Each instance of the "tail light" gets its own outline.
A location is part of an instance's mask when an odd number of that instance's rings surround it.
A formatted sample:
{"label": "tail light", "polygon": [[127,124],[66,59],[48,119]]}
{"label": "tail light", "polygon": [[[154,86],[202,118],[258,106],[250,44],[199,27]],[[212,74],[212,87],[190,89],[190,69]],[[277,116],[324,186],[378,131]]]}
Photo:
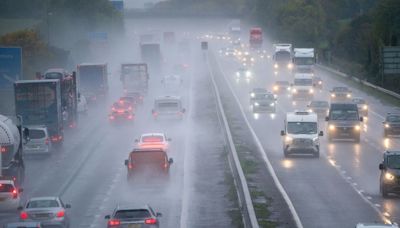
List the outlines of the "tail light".
{"label": "tail light", "polygon": [[56,216],[57,218],[61,218],[65,216],[65,212],[66,211],[62,210],[58,212],[57,211]]}
{"label": "tail light", "polygon": [[15,199],[18,197],[18,193],[17,189],[14,188],[12,192],[12,198]]}
{"label": "tail light", "polygon": [[157,116],[159,114],[157,112],[153,112],[153,116]]}
{"label": "tail light", "polygon": [[111,120],[114,120],[115,118],[115,117],[111,115],[112,116],[109,116],[110,121]]}
{"label": "tail light", "polygon": [[133,168],[133,164],[131,163],[128,164],[128,169],[132,169]]}
{"label": "tail light", "polygon": [[28,219],[28,213],[24,211],[23,210],[20,214],[20,218],[21,220],[25,220]]}
{"label": "tail light", "polygon": [[108,225],[111,226],[119,226],[121,224],[120,220],[116,219],[111,219],[108,221]]}
{"label": "tail light", "polygon": [[50,139],[48,138],[46,138],[45,143],[47,145],[49,145],[50,141]]}
{"label": "tail light", "polygon": [[128,119],[132,120],[130,119],[133,119],[133,117],[134,116],[130,115],[129,114]]}
{"label": "tail light", "polygon": [[6,147],[0,147],[0,152],[3,153],[7,152],[8,151]]}
{"label": "tail light", "polygon": [[145,224],[157,224],[157,219],[153,218],[150,218],[145,220]]}
{"label": "tail light", "polygon": [[51,141],[56,142],[58,141],[58,136],[56,135],[51,137]]}

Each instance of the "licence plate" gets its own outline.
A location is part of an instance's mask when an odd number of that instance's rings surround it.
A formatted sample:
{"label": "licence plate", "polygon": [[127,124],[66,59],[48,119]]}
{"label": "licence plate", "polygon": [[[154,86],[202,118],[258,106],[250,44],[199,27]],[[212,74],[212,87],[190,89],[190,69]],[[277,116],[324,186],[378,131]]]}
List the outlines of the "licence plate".
{"label": "licence plate", "polygon": [[141,226],[141,224],[131,224],[127,227],[130,228],[140,228]]}

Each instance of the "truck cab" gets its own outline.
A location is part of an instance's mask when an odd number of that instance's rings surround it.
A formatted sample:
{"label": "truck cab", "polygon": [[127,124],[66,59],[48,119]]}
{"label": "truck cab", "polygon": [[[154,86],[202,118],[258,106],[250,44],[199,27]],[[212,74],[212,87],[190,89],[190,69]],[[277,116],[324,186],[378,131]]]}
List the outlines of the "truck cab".
{"label": "truck cab", "polygon": [[318,124],[318,118],[316,114],[305,111],[295,111],[297,112],[287,113],[284,122],[284,128],[281,132],[283,147],[284,156],[287,157],[291,154],[311,154],[315,156],[315,157],[319,157],[320,151],[320,142],[319,137],[324,135],[322,131],[318,132],[319,127]]}
{"label": "truck cab", "polygon": [[331,103],[330,106],[328,115],[325,120],[328,122],[328,138],[330,142],[334,139],[352,139],[356,142],[360,142],[361,128],[361,123],[364,118],[359,116],[358,109],[357,105],[353,103]]}
{"label": "truck cab", "polygon": [[294,55],[293,59],[294,67],[296,72],[304,72],[313,73],[314,71],[314,66],[316,62],[315,54],[314,52],[314,48],[294,48]]}
{"label": "truck cab", "polygon": [[294,77],[294,83],[293,81],[291,92],[292,90],[292,97],[294,100],[297,99],[312,99],[314,95],[313,76],[312,74],[300,73],[296,73]]}

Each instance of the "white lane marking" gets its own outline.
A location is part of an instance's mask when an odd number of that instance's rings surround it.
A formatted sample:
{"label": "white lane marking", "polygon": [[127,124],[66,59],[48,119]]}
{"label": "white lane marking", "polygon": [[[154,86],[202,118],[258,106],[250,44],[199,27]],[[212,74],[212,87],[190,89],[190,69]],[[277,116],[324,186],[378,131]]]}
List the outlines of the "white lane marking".
{"label": "white lane marking", "polygon": [[259,151],[272,177],[276,186],[282,195],[290,210],[297,227],[299,228],[303,228],[300,218],[291,200],[283,186],[280,182],[272,165],[259,139],[254,130],[250,124],[250,123],[237,96],[234,92],[232,87],[228,80],[227,80],[225,72],[222,69],[218,60],[216,59],[215,59],[219,69],[222,74],[224,79],[228,86],[233,96],[234,97],[243,117],[257,145]]}

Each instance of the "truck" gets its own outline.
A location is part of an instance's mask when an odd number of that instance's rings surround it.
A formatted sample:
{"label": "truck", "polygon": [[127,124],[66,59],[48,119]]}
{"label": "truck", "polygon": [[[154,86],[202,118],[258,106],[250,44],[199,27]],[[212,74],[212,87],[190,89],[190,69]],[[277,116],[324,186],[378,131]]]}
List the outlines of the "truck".
{"label": "truck", "polygon": [[47,127],[52,144],[58,146],[62,144],[64,139],[64,133],[62,113],[60,80],[56,79],[44,79],[42,80],[21,80],[14,83],[16,115],[21,116],[25,126],[32,125],[43,125]]}
{"label": "truck", "polygon": [[229,34],[231,38],[232,42],[235,41],[240,41],[241,31],[241,30],[240,26],[231,26],[229,29]]}
{"label": "truck", "polygon": [[314,48],[294,48],[294,55],[293,60],[295,72],[302,73],[314,73],[314,66],[316,62],[316,58]]}
{"label": "truck", "polygon": [[78,120],[77,104],[78,102],[77,83],[76,78],[76,74],[74,71],[72,74],[68,73],[65,69],[60,68],[58,69],[54,68],[52,69],[48,69],[45,73],[43,77],[45,79],[57,79],[60,81],[61,93],[61,104],[62,110],[64,114],[64,128],[68,127],[73,129],[76,125]]}
{"label": "truck", "polygon": [[147,63],[151,71],[153,70],[158,73],[161,72],[162,59],[161,52],[160,44],[158,43],[144,43],[144,42],[140,44],[140,46],[141,60],[146,63]]}
{"label": "truck", "polygon": [[106,63],[82,63],[77,66],[78,82],[79,88],[81,92],[86,98],[88,103],[96,103],[101,97],[105,97],[108,92],[108,72]]}
{"label": "truck", "polygon": [[146,93],[148,89],[148,83],[149,77],[148,68],[146,63],[128,63],[126,64],[121,64],[121,74],[120,79],[123,85],[124,92],[127,93],[138,92],[142,93]]}
{"label": "truck", "polygon": [[274,44],[274,52],[273,56],[274,64],[274,68],[276,72],[280,70],[290,70],[293,68],[292,57],[292,44],[282,43],[278,43],[280,44]]}
{"label": "truck", "polygon": [[262,33],[262,29],[258,27],[254,27],[250,29],[250,36],[249,40],[250,48],[254,49],[258,49],[262,47],[263,41]]}
{"label": "truck", "polygon": [[2,115],[0,115],[0,157],[1,163],[0,176],[8,177],[12,178],[17,185],[21,185],[24,179],[24,173],[25,169],[23,159],[23,141],[28,139],[29,135],[29,131],[22,127],[22,123],[21,118],[13,120],[12,118]]}

